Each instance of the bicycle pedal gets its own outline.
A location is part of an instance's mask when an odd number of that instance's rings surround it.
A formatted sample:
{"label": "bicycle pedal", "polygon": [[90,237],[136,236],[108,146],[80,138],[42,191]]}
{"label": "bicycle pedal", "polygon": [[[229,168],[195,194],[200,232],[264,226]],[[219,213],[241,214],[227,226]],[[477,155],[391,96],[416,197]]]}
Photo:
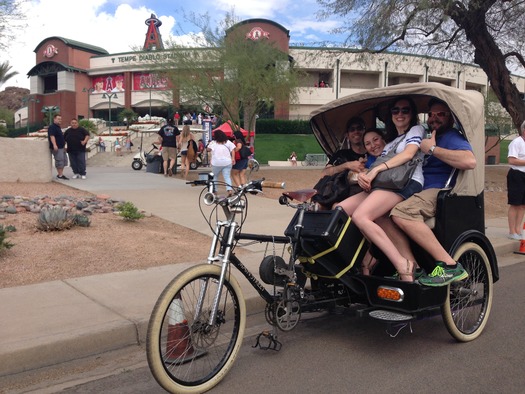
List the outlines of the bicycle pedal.
{"label": "bicycle pedal", "polygon": [[[257,348],[264,350],[272,350],[277,351],[281,350],[282,346],[282,343],[277,340],[276,336],[275,336],[270,332],[266,330],[257,335],[255,345],[252,346],[252,348]],[[261,344],[261,339],[267,341],[267,343],[265,346],[262,342]]]}

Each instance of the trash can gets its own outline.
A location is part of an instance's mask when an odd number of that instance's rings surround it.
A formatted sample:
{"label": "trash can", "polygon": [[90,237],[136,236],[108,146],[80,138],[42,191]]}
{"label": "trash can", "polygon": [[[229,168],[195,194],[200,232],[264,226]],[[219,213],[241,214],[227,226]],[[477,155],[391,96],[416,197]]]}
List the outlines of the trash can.
{"label": "trash can", "polygon": [[162,166],[163,164],[163,160],[161,156],[157,155],[147,155],[146,160],[147,164],[146,168],[146,172],[148,172],[158,174],[163,172]]}

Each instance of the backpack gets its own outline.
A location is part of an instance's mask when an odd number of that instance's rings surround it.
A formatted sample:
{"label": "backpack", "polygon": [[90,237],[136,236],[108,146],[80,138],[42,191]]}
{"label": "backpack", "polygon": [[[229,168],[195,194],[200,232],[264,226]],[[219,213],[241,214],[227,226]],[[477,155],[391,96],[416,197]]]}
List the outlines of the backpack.
{"label": "backpack", "polygon": [[198,148],[196,142],[192,139],[191,138],[188,142],[187,148],[187,157],[189,161],[190,162],[194,162],[196,158],[198,150]]}
{"label": "backpack", "polygon": [[241,159],[245,159],[250,157],[252,153],[250,148],[248,146],[244,145],[243,145],[239,152]]}

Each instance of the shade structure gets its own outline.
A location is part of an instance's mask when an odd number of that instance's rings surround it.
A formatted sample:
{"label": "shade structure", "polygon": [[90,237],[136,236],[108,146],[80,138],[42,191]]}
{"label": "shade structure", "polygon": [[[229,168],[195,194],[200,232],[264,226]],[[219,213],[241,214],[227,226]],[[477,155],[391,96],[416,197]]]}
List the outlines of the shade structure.
{"label": "shade structure", "polygon": [[[233,123],[229,120],[225,122],[218,127],[212,130],[212,133],[216,131],[216,130],[220,130],[224,132],[228,138],[234,137],[233,136],[233,129],[237,129],[236,128]],[[248,136],[253,137],[255,134],[255,132],[251,131],[250,132],[242,128],[240,128],[240,130],[245,138],[245,140]]]}

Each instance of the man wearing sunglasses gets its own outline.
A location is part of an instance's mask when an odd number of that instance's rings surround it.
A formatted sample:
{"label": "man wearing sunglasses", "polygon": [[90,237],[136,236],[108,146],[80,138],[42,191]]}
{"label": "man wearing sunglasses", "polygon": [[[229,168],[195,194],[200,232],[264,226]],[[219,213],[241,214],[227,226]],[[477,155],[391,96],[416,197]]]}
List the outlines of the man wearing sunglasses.
{"label": "man wearing sunglasses", "polygon": [[[454,120],[447,104],[437,99],[432,99],[429,104],[428,125],[432,131],[431,137],[422,140],[420,148],[427,157],[423,166],[424,182],[423,191],[415,194],[393,208],[390,214],[394,223],[412,239],[426,250],[436,260],[436,267],[432,272],[419,278],[419,284],[430,286],[443,286],[455,281],[462,280],[469,276],[460,263],[455,262],[439,242],[430,228],[425,224],[425,220],[435,217],[438,192],[444,187],[453,169],[466,170],[475,168],[476,160],[469,142],[454,127]],[[388,233],[403,255],[403,248],[409,248],[408,241],[403,234],[393,227]],[[455,176],[451,185],[455,185]]]}

